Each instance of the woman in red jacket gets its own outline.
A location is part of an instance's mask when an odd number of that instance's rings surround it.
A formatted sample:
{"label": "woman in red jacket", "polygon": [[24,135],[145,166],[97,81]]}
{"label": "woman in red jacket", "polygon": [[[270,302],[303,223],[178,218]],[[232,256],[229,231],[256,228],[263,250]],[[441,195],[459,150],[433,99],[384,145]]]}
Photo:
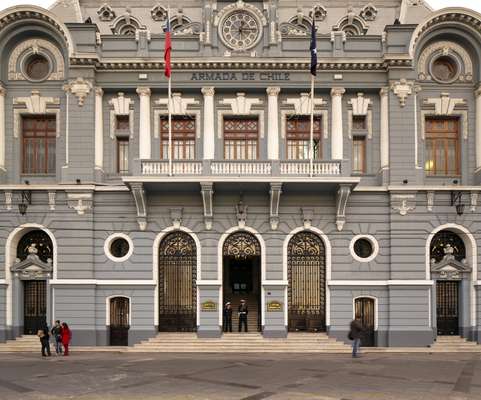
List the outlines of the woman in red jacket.
{"label": "woman in red jacket", "polygon": [[71,340],[72,335],[71,331],[68,326],[67,323],[63,322],[62,325],[62,334],[61,332],[62,338],[62,342],[64,349],[64,356],[68,356],[69,354],[69,344]]}

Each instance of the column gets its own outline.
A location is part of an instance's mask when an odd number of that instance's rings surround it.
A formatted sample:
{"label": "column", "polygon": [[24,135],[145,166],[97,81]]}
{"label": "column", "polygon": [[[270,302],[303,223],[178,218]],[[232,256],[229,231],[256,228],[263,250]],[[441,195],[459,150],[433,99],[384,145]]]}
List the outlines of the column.
{"label": "column", "polygon": [[475,91],[476,101],[476,171],[481,170],[481,86]]}
{"label": "column", "polygon": [[278,101],[278,96],[280,92],[280,87],[268,87],[266,91],[268,95],[268,130],[267,134],[268,142],[268,159],[273,160],[279,160],[279,126],[278,122],[279,118]]}
{"label": "column", "polygon": [[211,160],[215,158],[215,139],[214,116],[214,97],[215,91],[214,87],[203,87],[201,91],[204,97],[204,107],[203,130],[203,159],[207,160]]}
{"label": "column", "polygon": [[150,101],[151,92],[150,88],[146,87],[140,87],[136,89],[140,99],[140,106],[139,129],[139,159],[151,159],[151,134]]}
{"label": "column", "polygon": [[0,170],[5,170],[5,115],[5,100],[6,92],[5,88],[0,86]]}
{"label": "column", "polygon": [[103,98],[103,90],[98,87],[95,90],[95,169],[103,170],[103,106],[102,102]]}
{"label": "column", "polygon": [[385,169],[389,168],[389,87],[383,87],[380,92],[380,132],[380,151],[381,169]]}
{"label": "column", "polygon": [[331,129],[332,133],[331,154],[331,159],[336,160],[343,160],[343,124],[342,101],[342,97],[345,92],[345,88],[341,88],[332,88],[331,92],[332,104],[332,114]]}

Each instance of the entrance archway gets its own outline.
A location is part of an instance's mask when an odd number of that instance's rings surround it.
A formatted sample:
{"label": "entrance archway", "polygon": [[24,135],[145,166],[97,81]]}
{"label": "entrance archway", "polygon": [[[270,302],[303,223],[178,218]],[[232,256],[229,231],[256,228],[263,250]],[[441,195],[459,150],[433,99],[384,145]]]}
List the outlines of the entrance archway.
{"label": "entrance archway", "polygon": [[248,311],[248,329],[261,331],[261,247],[259,242],[255,236],[249,232],[245,231],[236,231],[228,236],[224,242],[222,247],[223,283],[223,304],[230,302],[234,310],[232,318],[234,329],[238,328],[238,319],[237,308],[242,300],[247,301]]}
{"label": "entrance archway", "polygon": [[159,251],[159,331],[172,332],[191,332],[196,330],[196,292],[197,264],[197,249],[194,239],[188,234],[182,231],[175,231],[166,235],[161,241]]}
{"label": "entrance archway", "polygon": [[326,255],[324,243],[320,237],[314,233],[309,231],[301,231],[292,236],[288,243],[287,250],[288,305],[288,331],[326,331]]}
{"label": "entrance archway", "polygon": [[466,247],[464,242],[460,235],[449,229],[438,231],[433,237],[430,244],[431,275],[436,284],[435,288],[436,294],[436,326],[438,335],[456,335],[460,334],[460,328],[466,325],[464,320],[469,320],[469,316],[462,313],[463,293],[469,292],[469,280],[471,269],[467,262],[466,255]]}
{"label": "entrance archway", "polygon": [[117,296],[109,299],[109,310],[110,344],[112,346],[128,346],[128,333],[130,326],[130,299],[123,296]]}

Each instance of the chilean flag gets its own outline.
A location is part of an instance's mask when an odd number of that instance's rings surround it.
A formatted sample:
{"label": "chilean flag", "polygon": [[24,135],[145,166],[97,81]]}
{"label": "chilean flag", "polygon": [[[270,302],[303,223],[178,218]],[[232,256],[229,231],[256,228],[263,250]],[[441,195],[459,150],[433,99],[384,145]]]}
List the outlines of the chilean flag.
{"label": "chilean flag", "polygon": [[171,52],[172,48],[171,39],[171,32],[170,15],[168,15],[167,20],[167,22],[165,30],[165,47],[164,54],[165,68],[164,73],[166,77],[170,78],[171,76]]}

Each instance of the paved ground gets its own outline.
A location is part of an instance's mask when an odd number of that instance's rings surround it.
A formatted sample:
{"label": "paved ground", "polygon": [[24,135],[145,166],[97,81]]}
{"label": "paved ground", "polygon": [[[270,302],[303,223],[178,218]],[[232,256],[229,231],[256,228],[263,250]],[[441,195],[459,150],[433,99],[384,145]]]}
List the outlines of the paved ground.
{"label": "paved ground", "polygon": [[0,400],[36,399],[127,400],[137,399],[148,400],[158,399],[179,400],[264,400],[333,400],[396,399],[449,400],[481,399],[481,354],[368,354],[356,360],[346,355],[256,354],[242,355],[206,354],[161,354],[75,353],[70,357],[54,357],[46,359],[30,354],[0,354]]}

